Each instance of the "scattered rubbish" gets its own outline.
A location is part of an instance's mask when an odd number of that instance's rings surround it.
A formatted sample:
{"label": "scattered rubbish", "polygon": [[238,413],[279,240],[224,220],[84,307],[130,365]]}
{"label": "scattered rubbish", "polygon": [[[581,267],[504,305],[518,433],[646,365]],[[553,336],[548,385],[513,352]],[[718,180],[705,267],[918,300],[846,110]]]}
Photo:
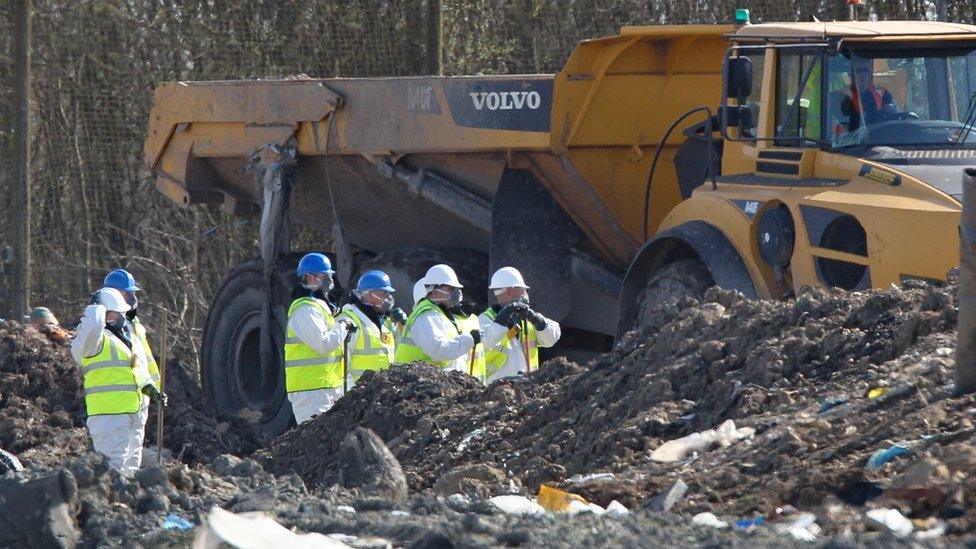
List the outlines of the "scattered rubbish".
{"label": "scattered rubbish", "polygon": [[598,505],[587,501],[582,497],[578,495],[545,485],[541,485],[539,490],[539,494],[536,502],[548,511],[563,512],[574,514],[586,512],[590,512],[599,515],[605,514],[606,510]]}
{"label": "scattered rubbish", "polygon": [[800,513],[791,520],[777,524],[774,529],[780,533],[787,533],[797,540],[810,542],[815,541],[821,529],[816,523],[816,515],[809,513]]}
{"label": "scattered rubbish", "polygon": [[625,516],[630,514],[630,510],[625,506],[618,501],[614,499],[606,508],[607,514],[614,518],[621,518]]}
{"label": "scattered rubbish", "polygon": [[174,529],[184,531],[192,529],[194,525],[185,519],[174,513],[170,513],[165,519],[162,525],[162,529]]}
{"label": "scattered rubbish", "polygon": [[391,512],[390,510],[390,515],[396,517],[407,517],[411,516],[411,513],[405,511],[399,510],[392,510]]}
{"label": "scattered rubbish", "polygon": [[471,502],[468,497],[463,494],[457,493],[447,496],[447,502],[453,506],[462,506],[466,505]]}
{"label": "scattered rubbish", "polygon": [[886,449],[880,449],[873,453],[866,463],[869,470],[876,471],[886,463],[897,457],[905,455],[911,455],[912,451],[910,450],[906,441],[901,441]]}
{"label": "scattered rubbish", "polygon": [[570,477],[564,482],[570,484],[580,484],[602,480],[611,480],[617,477],[612,473],[594,473],[592,474],[583,475],[577,474]]}
{"label": "scattered rubbish", "polygon": [[544,514],[547,510],[537,503],[523,496],[513,495],[494,496],[488,501],[504,513],[515,515],[525,515]]}
{"label": "scattered rubbish", "polygon": [[911,534],[914,530],[914,526],[912,522],[901,514],[898,510],[889,508],[878,508],[870,510],[866,513],[868,520],[868,524],[880,529],[885,529],[900,537],[905,537]]}
{"label": "scattered rubbish", "polygon": [[463,452],[468,446],[473,439],[483,434],[486,431],[482,428],[478,428],[464,436],[460,442],[457,447],[457,452]]}
{"label": "scattered rubbish", "polygon": [[327,537],[356,549],[388,549],[392,547],[392,543],[384,538],[363,538],[358,536],[341,533],[329,533]]}
{"label": "scattered rubbish", "polygon": [[194,549],[216,549],[224,544],[243,549],[270,547],[287,547],[297,549],[338,549],[350,547],[344,543],[319,533],[298,534],[286,528],[262,512],[251,512],[238,514],[213,506],[208,514],[206,528],[201,528],[194,540],[193,545]]}
{"label": "scattered rubbish", "polygon": [[878,388],[873,388],[869,390],[866,395],[868,399],[872,399],[880,397],[884,395],[888,392],[888,387],[876,387]]}
{"label": "scattered rubbish", "polygon": [[820,408],[817,414],[822,414],[834,408],[843,404],[847,403],[849,399],[845,394],[841,396],[832,398],[826,400],[822,403]]}
{"label": "scattered rubbish", "polygon": [[698,452],[707,450],[716,444],[726,447],[754,435],[756,429],[749,427],[736,429],[734,422],[726,419],[717,429],[711,429],[693,434],[664,443],[652,453],[651,459],[660,462],[671,462],[680,461],[693,452]]}
{"label": "scattered rubbish", "polygon": [[735,528],[738,529],[746,530],[761,526],[765,524],[765,516],[759,516],[752,519],[748,519],[740,520],[735,522]]}
{"label": "scattered rubbish", "polygon": [[934,518],[935,525],[930,528],[923,530],[916,530],[913,537],[917,540],[922,541],[936,539],[945,535],[949,526],[943,521]]}
{"label": "scattered rubbish", "polygon": [[645,508],[651,511],[662,512],[669,512],[684,496],[688,489],[688,485],[680,479],[678,479],[662,492],[645,504]]}
{"label": "scattered rubbish", "polygon": [[17,472],[23,470],[24,468],[22,464],[18,458],[12,454],[0,448],[0,475],[2,475],[9,471]]}
{"label": "scattered rubbish", "polygon": [[695,515],[692,519],[692,524],[711,527],[721,529],[727,528],[729,523],[719,520],[712,512],[703,512]]}
{"label": "scattered rubbish", "polygon": [[356,510],[352,507],[347,505],[340,505],[336,507],[336,511],[342,513],[351,514],[355,514]]}

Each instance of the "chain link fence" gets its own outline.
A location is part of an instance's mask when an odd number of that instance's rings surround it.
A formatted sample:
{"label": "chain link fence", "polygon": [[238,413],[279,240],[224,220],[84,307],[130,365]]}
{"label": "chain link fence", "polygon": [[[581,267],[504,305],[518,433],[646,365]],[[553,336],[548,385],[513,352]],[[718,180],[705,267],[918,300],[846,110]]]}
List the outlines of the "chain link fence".
{"label": "chain link fence", "polygon": [[[31,179],[31,303],[51,307],[66,324],[72,324],[107,270],[120,266],[131,269],[147,289],[144,301],[169,310],[178,323],[176,345],[193,359],[210,298],[228,269],[257,252],[257,219],[229,217],[209,208],[178,209],[155,191],[142,163],[142,147],[153,88],[162,81],[285,77],[303,74],[315,77],[422,75],[436,67],[438,34],[444,74],[557,72],[580,39],[616,33],[622,25],[729,22],[736,7],[750,8],[754,22],[846,18],[846,3],[836,0],[761,0],[748,2],[685,0],[313,0],[256,1],[252,0],[34,0],[32,10]],[[9,206],[13,200],[13,13],[16,0],[0,0],[0,202],[7,207],[0,219],[0,245],[20,246],[11,239],[18,212]],[[934,1],[869,1],[861,16],[867,18],[933,19],[938,11]],[[946,8],[950,20],[971,22],[975,3],[950,0]],[[0,311],[8,311],[12,291],[8,265],[0,274]],[[326,235],[298,230],[296,248],[321,246]],[[151,324],[159,310],[149,306],[145,312]]]}

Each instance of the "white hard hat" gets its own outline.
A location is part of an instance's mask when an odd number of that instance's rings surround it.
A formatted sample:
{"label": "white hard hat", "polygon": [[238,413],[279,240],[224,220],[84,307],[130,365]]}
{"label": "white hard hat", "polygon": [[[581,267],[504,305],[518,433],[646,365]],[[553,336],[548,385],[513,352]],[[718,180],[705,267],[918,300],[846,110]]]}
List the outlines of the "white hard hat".
{"label": "white hard hat", "polygon": [[437,264],[430,268],[422,279],[425,285],[430,286],[446,285],[457,288],[463,288],[455,272],[450,266],[443,264]]}
{"label": "white hard hat", "polygon": [[120,291],[113,288],[103,288],[98,291],[98,303],[103,306],[104,306],[107,311],[115,311],[121,313],[128,312],[131,308]]}
{"label": "white hard hat", "polygon": [[515,287],[526,289],[530,288],[526,284],[520,272],[513,267],[508,266],[498,269],[492,276],[490,282],[489,289],[505,289]]}
{"label": "white hard hat", "polygon": [[423,278],[420,278],[415,284],[413,288],[413,292],[414,306],[422,299],[426,297],[427,293]]}

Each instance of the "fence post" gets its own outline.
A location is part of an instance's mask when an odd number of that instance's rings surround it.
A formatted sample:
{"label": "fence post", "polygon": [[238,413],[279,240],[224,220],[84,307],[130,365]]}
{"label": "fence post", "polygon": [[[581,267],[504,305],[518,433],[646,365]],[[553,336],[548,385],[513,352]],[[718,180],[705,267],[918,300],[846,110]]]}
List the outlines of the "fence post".
{"label": "fence post", "polygon": [[30,146],[31,142],[30,121],[30,82],[31,0],[17,0],[15,4],[14,23],[14,53],[15,63],[14,94],[15,98],[14,131],[15,166],[14,171],[14,198],[12,206],[9,210],[14,217],[13,228],[13,244],[14,248],[13,269],[13,281],[10,317],[20,321],[20,316],[26,314],[30,306]]}
{"label": "fence post", "polygon": [[443,76],[443,36],[441,6],[441,0],[427,0],[427,18],[426,38],[427,60],[427,73],[431,75]]}
{"label": "fence post", "polygon": [[958,312],[955,387],[957,394],[963,394],[976,391],[976,168],[965,168],[963,175],[963,208],[960,232],[960,268],[958,294]]}

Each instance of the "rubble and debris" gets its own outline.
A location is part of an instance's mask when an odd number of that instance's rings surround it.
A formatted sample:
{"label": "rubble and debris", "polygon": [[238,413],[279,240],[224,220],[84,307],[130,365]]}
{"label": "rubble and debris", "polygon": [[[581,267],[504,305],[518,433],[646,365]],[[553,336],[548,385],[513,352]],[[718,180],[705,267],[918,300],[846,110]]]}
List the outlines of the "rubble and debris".
{"label": "rubble and debris", "polygon": [[908,537],[914,530],[914,526],[911,521],[902,515],[897,509],[885,508],[877,508],[867,511],[866,516],[868,524],[877,528],[887,530],[899,537]]}
{"label": "rubble and debris", "polygon": [[[748,301],[729,292],[710,290],[703,304],[688,299],[656,312],[646,332],[625,335],[614,351],[585,366],[552,359],[516,385],[503,380],[486,388],[463,374],[419,363],[368,374],[329,412],[269,442],[256,435],[246,417],[219,417],[196,384],[196,374],[174,360],[169,364],[167,384],[171,399],[164,450],[172,454],[162,467],[148,467],[131,480],[117,476],[91,451],[85,432],[78,373],[64,345],[9,321],[0,330],[0,445],[22,460],[27,470],[0,477],[0,482],[33,482],[43,478],[72,479],[62,491],[68,524],[83,547],[129,538],[143,544],[189,543],[201,527],[186,532],[163,526],[170,514],[201,525],[214,505],[233,513],[263,512],[289,530],[343,535],[350,545],[378,538],[399,547],[437,538],[460,546],[537,544],[546,535],[571,533],[573,545],[639,545],[648,522],[662,540],[719,544],[745,536],[757,544],[784,545],[797,540],[860,539],[868,526],[903,533],[913,521],[911,538],[963,543],[976,533],[976,447],[973,443],[976,397],[952,394],[952,349],[955,344],[954,287],[913,286],[857,293],[805,288],[794,302]],[[668,443],[714,431],[696,457],[663,462],[652,457]],[[380,477],[348,466],[364,454],[401,469],[387,489],[375,491],[371,480]],[[573,494],[570,512],[549,513],[530,497],[541,484]],[[866,455],[906,440],[914,459],[889,459],[880,467],[865,468]],[[765,517],[766,526],[739,531],[717,517]],[[837,395],[864,395],[877,386],[888,388],[884,395],[851,398],[823,409]]]}
{"label": "rubble and debris", "polygon": [[655,450],[651,457],[654,461],[665,462],[671,462],[680,461],[693,452],[703,452],[717,444],[725,447],[752,436],[756,430],[748,427],[737,430],[732,420],[726,420],[716,429],[710,429],[689,435],[676,440],[668,441]]}
{"label": "rubble and debris", "polygon": [[893,459],[900,456],[909,456],[913,453],[907,441],[902,441],[887,448],[878,450],[871,455],[867,462],[866,467],[874,472]]}

